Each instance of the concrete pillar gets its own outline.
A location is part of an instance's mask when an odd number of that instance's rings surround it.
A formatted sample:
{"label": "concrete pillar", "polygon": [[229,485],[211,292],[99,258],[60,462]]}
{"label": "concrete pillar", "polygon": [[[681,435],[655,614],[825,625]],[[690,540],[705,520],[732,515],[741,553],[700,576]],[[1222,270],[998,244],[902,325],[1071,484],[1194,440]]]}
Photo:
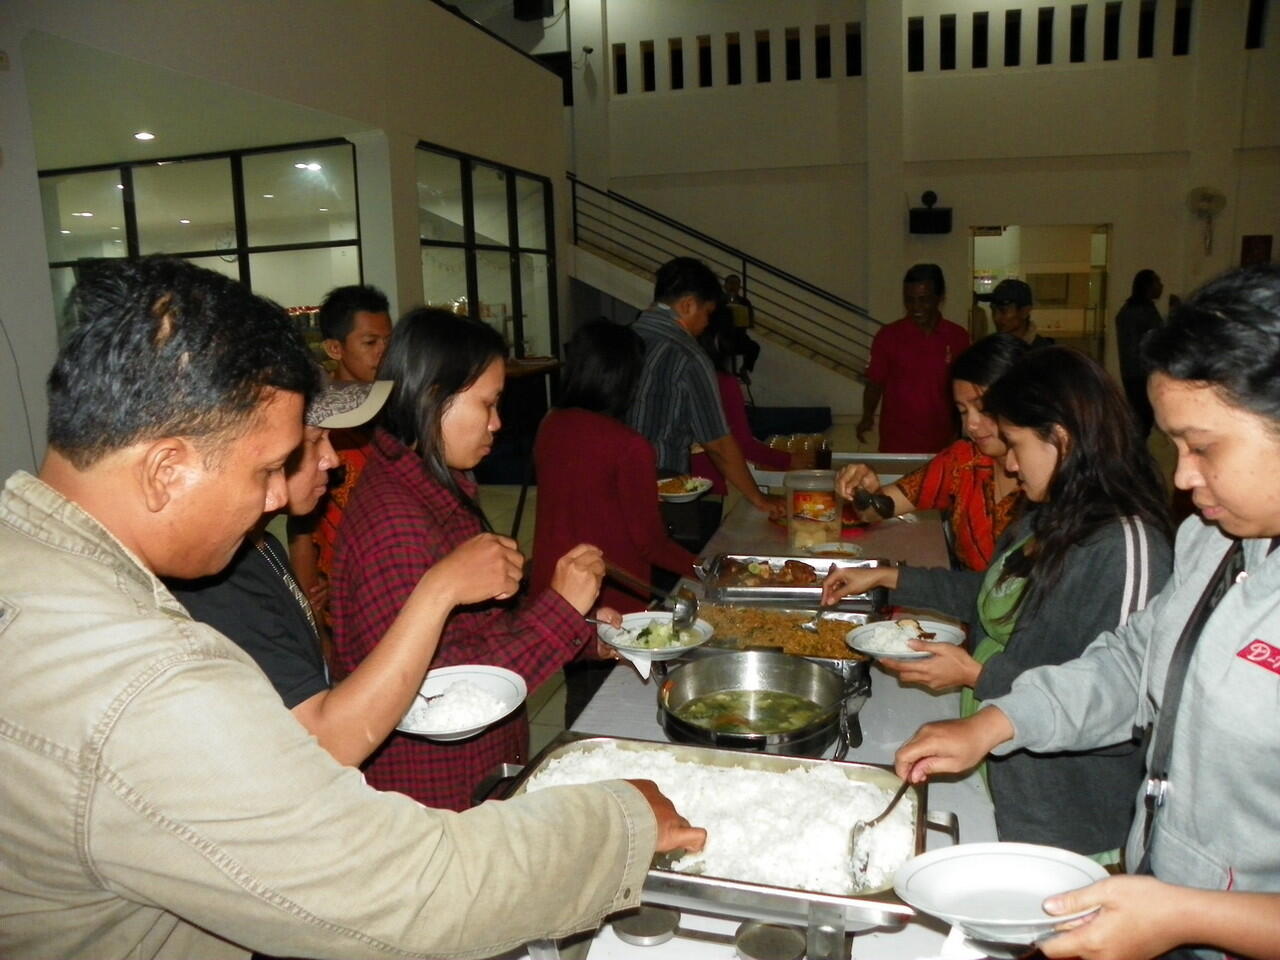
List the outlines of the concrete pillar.
{"label": "concrete pillar", "polygon": [[359,197],[363,272],[365,282],[383,290],[389,298],[393,318],[424,302],[419,231],[416,162],[417,139],[407,135],[374,130],[350,135],[356,150],[357,182]]}
{"label": "concrete pillar", "polygon": [[865,283],[870,313],[884,322],[897,318],[902,312],[901,285],[906,225],[906,200],[903,162],[904,142],[904,20],[899,4],[866,3],[863,30],[867,129],[874,132],[866,146],[867,203],[865,231],[868,238]]}

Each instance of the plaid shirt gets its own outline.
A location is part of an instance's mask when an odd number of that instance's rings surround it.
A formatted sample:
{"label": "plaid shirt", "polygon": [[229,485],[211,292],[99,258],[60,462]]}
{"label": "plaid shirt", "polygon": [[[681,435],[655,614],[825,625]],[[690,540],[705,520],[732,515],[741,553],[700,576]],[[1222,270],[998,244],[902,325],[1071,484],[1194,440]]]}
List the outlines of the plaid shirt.
{"label": "plaid shirt", "polygon": [[[424,572],[465,540],[483,531],[480,520],[428,474],[420,458],[382,430],[375,432],[367,464],[347,506],[335,554],[331,601],[336,668],[341,677],[350,673],[383,637]],[[532,690],[573,657],[595,631],[560,595],[548,589],[517,608],[493,602],[459,609],[450,616],[431,666],[436,667],[469,663],[497,664],[520,673]],[[438,743],[394,732],[364,766],[369,784],[379,789],[402,792],[431,807],[461,810],[470,806],[472,789],[500,762],[527,762],[529,742],[528,719],[523,709],[474,738],[459,743]],[[459,475],[459,483],[469,495],[475,488]]]}

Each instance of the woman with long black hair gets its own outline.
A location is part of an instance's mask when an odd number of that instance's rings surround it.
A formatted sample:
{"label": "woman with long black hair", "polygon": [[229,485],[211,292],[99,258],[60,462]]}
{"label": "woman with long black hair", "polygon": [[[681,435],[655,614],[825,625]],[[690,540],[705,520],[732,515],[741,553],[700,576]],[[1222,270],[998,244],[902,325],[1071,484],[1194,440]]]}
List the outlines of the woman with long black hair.
{"label": "woman with long black hair", "polygon": [[[934,654],[929,659],[885,662],[903,680],[938,689],[962,687],[962,715],[970,715],[980,702],[1007,693],[1017,676],[1034,667],[1074,659],[1101,630],[1119,627],[1161,588],[1170,571],[1170,523],[1156,467],[1139,439],[1118,387],[1096,363],[1072,349],[1053,347],[1028,354],[988,390],[982,399],[986,414],[995,417],[1007,448],[1006,467],[1016,474],[1029,506],[1000,539],[992,566],[984,573],[899,567],[833,572],[824,587],[824,601],[879,585],[894,589],[895,604],[935,609],[975,624],[978,638],[972,653],[950,644],[913,642],[912,646]],[[1133,742],[1096,752],[1047,756],[1019,753],[993,760],[987,769],[1000,839],[1051,844],[1113,862],[1130,819],[1132,790],[1140,778],[1142,758]]]}
{"label": "woman with long black hair", "polygon": [[[480,321],[425,307],[407,314],[396,326],[379,374],[395,384],[379,419],[366,466],[349,502],[338,537],[332,598],[336,672],[349,674],[366,656],[378,656],[376,646],[425,571],[465,541],[490,529],[465,472],[475,467],[490,450],[500,422],[497,409],[505,377],[505,344],[497,331]],[[548,588],[514,607],[493,602],[458,610],[445,625],[432,666],[481,663],[506,667],[522,674],[532,689],[574,657],[595,632],[582,618],[594,605],[604,568],[597,548],[578,544],[557,560]],[[472,790],[498,763],[527,761],[529,734],[526,712],[521,710],[473,738],[457,743],[437,743],[394,733],[365,765],[368,781],[375,787],[405,793],[430,806],[461,810],[471,805]]]}

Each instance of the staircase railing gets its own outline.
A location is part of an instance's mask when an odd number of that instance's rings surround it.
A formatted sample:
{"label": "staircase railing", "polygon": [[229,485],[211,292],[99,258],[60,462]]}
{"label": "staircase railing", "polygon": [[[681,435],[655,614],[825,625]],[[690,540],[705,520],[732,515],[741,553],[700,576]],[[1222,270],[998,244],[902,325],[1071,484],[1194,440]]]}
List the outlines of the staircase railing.
{"label": "staircase railing", "polygon": [[659,265],[676,256],[696,256],[722,275],[737,273],[742,279],[743,291],[753,304],[756,326],[772,338],[836,371],[860,378],[868,361],[872,339],[882,324],[863,307],[620,194],[592,186],[570,173],[574,242],[636,273],[652,276]]}

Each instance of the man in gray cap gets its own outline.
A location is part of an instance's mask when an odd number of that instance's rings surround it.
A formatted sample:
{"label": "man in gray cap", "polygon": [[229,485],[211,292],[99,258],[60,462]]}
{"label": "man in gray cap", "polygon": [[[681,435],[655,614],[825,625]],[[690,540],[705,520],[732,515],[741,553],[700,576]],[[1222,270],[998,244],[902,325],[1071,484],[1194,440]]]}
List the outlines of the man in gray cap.
{"label": "man in gray cap", "polygon": [[1022,280],[1007,277],[995,287],[989,298],[992,310],[992,320],[997,332],[1011,334],[1025,341],[1032,350],[1054,345],[1055,339],[1039,335],[1031,318],[1033,302],[1031,287]]}
{"label": "man in gray cap", "polygon": [[[357,766],[384,740],[411,705],[437,645],[442,625],[454,606],[508,597],[518,589],[523,560],[514,541],[491,533],[478,535],[428,570],[379,646],[380,656],[370,656],[351,674],[332,687],[322,650],[322,633],[280,542],[266,530],[267,515],[223,572],[197,580],[168,582],[171,591],[195,618],[217,629],[253,657],[294,715],[340,763]],[[320,391],[305,408],[303,441],[286,464],[287,512],[291,517],[310,514],[326,490],[329,470],[339,464],[328,431],[364,425],[378,413],[390,392],[392,381],[334,382]]]}

